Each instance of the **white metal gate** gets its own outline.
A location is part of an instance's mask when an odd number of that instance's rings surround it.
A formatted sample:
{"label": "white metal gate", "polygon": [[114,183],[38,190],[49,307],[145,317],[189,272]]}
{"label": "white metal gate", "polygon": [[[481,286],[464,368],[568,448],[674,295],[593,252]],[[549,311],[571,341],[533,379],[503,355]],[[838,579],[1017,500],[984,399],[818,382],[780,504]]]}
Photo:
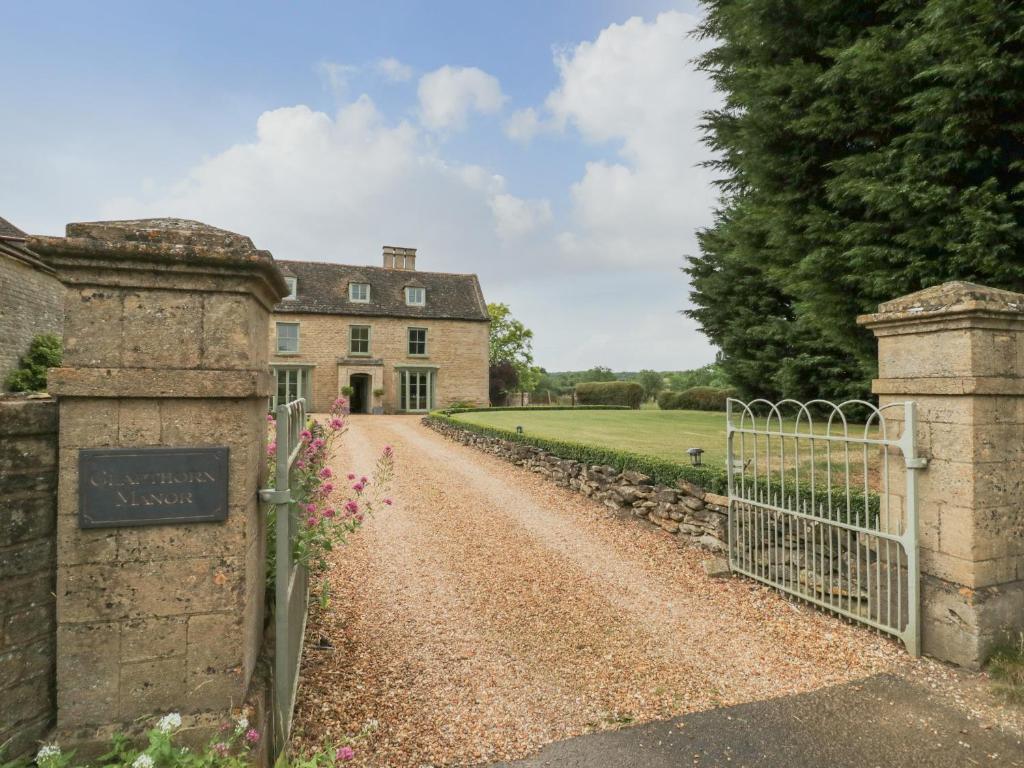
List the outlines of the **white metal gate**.
{"label": "white metal gate", "polygon": [[306,428],[305,400],[299,399],[291,402],[279,404],[274,410],[276,421],[276,454],[274,487],[260,491],[261,501],[274,507],[273,524],[275,528],[274,574],[275,578],[274,623],[274,640],[275,644],[273,702],[274,755],[284,750],[288,742],[296,698],[308,607],[309,585],[307,568],[293,558],[294,540],[300,524],[292,489],[297,459],[304,446],[300,432]]}
{"label": "white metal gate", "polygon": [[729,558],[732,569],[818,606],[899,637],[913,656],[920,653],[920,626],[917,494],[917,472],[926,465],[915,453],[915,403],[890,404],[881,409],[861,400],[837,404],[820,400],[806,402],[757,400],[746,403],[730,398],[727,408],[729,511]]}

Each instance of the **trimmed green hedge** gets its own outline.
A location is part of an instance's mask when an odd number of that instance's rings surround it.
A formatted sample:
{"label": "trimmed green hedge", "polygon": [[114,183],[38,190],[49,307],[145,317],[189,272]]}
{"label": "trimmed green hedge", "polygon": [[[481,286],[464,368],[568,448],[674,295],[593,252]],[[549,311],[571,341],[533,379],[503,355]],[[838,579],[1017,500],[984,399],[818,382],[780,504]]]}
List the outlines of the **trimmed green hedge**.
{"label": "trimmed green hedge", "polygon": [[[726,468],[706,465],[699,467],[674,463],[668,460],[635,453],[518,433],[513,431],[466,422],[442,412],[432,412],[428,418],[483,436],[497,438],[542,449],[562,459],[578,461],[590,465],[609,465],[620,471],[638,471],[651,477],[654,484],[674,486],[681,478],[709,492],[728,496],[728,481]],[[881,498],[875,493],[868,493],[867,515],[864,514],[864,492],[852,489],[850,493],[851,515],[845,513],[846,496],[844,488],[833,488],[830,495],[837,512],[834,519],[863,525],[878,520]],[[810,497],[810,485],[803,481],[800,486],[802,496]],[[829,494],[819,486],[817,493],[818,501],[823,501]]]}
{"label": "trimmed green hedge", "polygon": [[620,471],[638,471],[651,477],[654,484],[674,486],[678,480],[686,480],[710,492],[723,495],[727,493],[727,476],[724,468],[708,466],[695,467],[676,463],[663,459],[634,453],[517,433],[513,431],[469,423],[440,412],[432,412],[428,418],[452,425],[478,435],[497,438],[532,446],[546,451],[562,459],[578,461],[590,465],[609,465]]}
{"label": "trimmed green hedge", "polygon": [[639,409],[644,399],[644,389],[638,382],[612,381],[610,382],[585,382],[577,384],[575,388],[576,396],[580,403],[586,405],[615,405],[624,406],[634,409]]}
{"label": "trimmed green hedge", "polygon": [[456,414],[479,412],[518,411],[554,411],[577,410],[630,410],[629,406],[617,405],[580,405],[576,406],[503,406],[481,407],[455,407],[440,409],[434,413]]}
{"label": "trimmed green hedge", "polygon": [[736,396],[736,390],[732,388],[694,387],[680,392],[670,391],[664,391],[658,395],[657,401],[660,409],[665,410],[690,410],[713,411],[725,411],[728,398]]}

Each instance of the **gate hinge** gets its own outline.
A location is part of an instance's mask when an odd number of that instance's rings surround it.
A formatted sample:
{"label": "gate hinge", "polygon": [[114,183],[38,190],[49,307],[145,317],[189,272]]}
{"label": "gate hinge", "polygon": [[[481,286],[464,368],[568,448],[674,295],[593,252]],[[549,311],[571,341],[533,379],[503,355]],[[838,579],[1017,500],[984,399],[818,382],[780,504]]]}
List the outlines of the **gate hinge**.
{"label": "gate hinge", "polygon": [[270,488],[268,489],[260,489],[258,492],[260,501],[267,503],[280,504],[287,504],[293,502],[290,493],[290,489],[280,489]]}
{"label": "gate hinge", "polygon": [[928,458],[917,457],[915,458],[910,458],[906,459],[906,467],[909,469],[925,469],[928,464]]}

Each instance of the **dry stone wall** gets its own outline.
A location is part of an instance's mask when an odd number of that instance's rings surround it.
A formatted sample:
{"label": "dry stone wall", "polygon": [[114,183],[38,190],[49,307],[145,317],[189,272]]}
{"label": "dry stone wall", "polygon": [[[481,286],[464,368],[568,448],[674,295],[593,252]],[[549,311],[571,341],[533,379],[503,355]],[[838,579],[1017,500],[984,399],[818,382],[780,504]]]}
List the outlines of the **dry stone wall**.
{"label": "dry stone wall", "polygon": [[54,613],[56,491],[57,481],[57,407],[55,401],[18,399],[0,400],[0,746],[9,742],[5,752],[9,757],[30,751],[49,729],[55,716],[54,691],[55,658]]}
{"label": "dry stone wall", "polygon": [[696,543],[712,551],[726,550],[728,523],[727,519],[728,501],[726,497],[709,493],[685,480],[679,480],[676,487],[652,484],[650,476],[634,471],[620,471],[611,466],[588,465],[578,461],[564,459],[536,447],[495,437],[479,435],[446,422],[426,417],[422,423],[448,438],[499,457],[544,476],[559,485],[573,489],[616,510],[629,510],[635,517],[649,521],[683,540]]}

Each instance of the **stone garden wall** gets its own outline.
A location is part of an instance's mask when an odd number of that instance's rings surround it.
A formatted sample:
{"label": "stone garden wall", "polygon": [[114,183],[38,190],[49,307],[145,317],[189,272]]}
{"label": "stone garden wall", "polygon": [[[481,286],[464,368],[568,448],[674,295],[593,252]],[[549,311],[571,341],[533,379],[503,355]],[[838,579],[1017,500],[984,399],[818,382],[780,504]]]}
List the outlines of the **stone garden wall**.
{"label": "stone garden wall", "polygon": [[652,484],[650,476],[634,471],[620,471],[610,466],[591,466],[578,461],[566,460],[536,447],[495,437],[483,436],[431,417],[425,417],[422,423],[456,442],[471,446],[514,463],[546,477],[559,485],[571,488],[616,510],[630,510],[635,517],[649,521],[683,540],[696,543],[712,551],[725,551],[727,544],[727,497],[706,492],[685,480],[679,480],[676,487]]}
{"label": "stone garden wall", "polygon": [[50,728],[55,716],[54,688],[55,660],[54,614],[56,490],[57,484],[57,404],[52,400],[28,400],[20,398],[0,400],[0,746],[10,740],[5,753],[10,756],[31,750]]}
{"label": "stone garden wall", "polygon": [[34,337],[40,334],[54,334],[60,337],[63,320],[63,287],[50,267],[44,263],[18,239],[4,236],[5,229],[0,225],[0,338],[0,392],[4,387],[5,378],[19,365],[20,357],[26,353]]}

